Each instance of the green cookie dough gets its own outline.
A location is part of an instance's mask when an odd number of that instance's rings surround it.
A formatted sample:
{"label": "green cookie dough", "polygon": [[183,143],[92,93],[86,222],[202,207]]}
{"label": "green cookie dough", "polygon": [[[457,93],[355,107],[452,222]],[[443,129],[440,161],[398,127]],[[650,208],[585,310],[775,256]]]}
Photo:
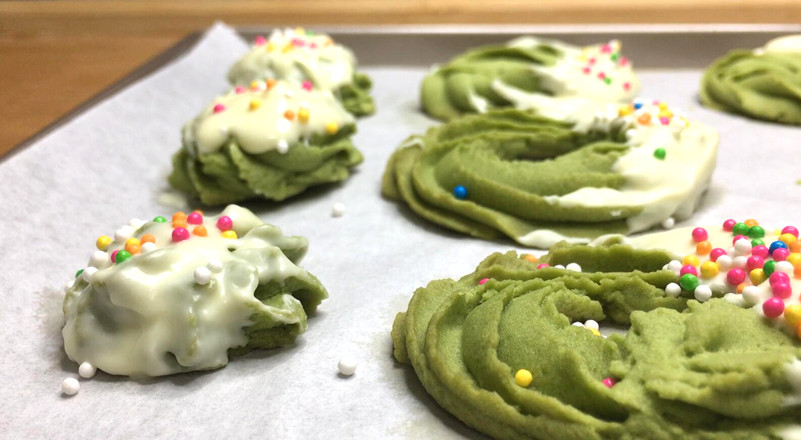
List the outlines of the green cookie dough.
{"label": "green cookie dough", "polygon": [[[796,337],[771,325],[761,314],[717,297],[703,303],[690,299],[692,292],[670,295],[665,290],[679,281],[677,273],[667,268],[676,255],[666,251],[631,247],[622,236],[601,238],[591,246],[560,243],[536,263],[513,252],[488,256],[473,272],[457,281],[440,279],[416,290],[406,312],[397,315],[392,330],[395,359],[411,366],[427,391],[441,406],[468,425],[497,439],[782,439],[798,432],[801,413],[801,344]],[[600,337],[593,322],[628,327],[627,333]],[[529,370],[533,379],[529,385],[514,379],[519,370]],[[536,269],[539,263],[565,266]]]}
{"label": "green cookie dough", "polygon": [[316,89],[332,92],[342,104],[347,111],[359,117],[375,113],[375,104],[369,93],[372,85],[370,78],[366,75],[356,71],[357,63],[355,56],[349,49],[336,43],[327,35],[298,28],[274,31],[268,39],[261,37],[257,38],[251,51],[235,63],[231,68],[228,75],[229,82],[235,86],[249,86],[252,81],[262,81],[272,79],[291,81],[301,85],[305,82]]}
{"label": "green cookie dough", "polygon": [[744,50],[735,50],[716,60],[706,71],[702,79],[700,93],[701,103],[711,108],[744,115],[752,118],[788,124],[801,125],[801,48],[799,43],[795,52],[772,50],[770,46],[756,51]]}
{"label": "green cookie dough", "polygon": [[[98,239],[99,250],[92,255],[88,267],[82,270],[68,288],[63,307],[66,323],[62,331],[67,357],[80,364],[86,362],[110,374],[134,376],[158,376],[183,372],[218,368],[227,364],[229,355],[242,354],[254,349],[267,349],[291,344],[307,328],[307,314],[314,312],[327,293],[315,276],[296,265],[305,254],[308,244],[306,238],[284,236],[279,228],[263,223],[248,210],[231,204],[218,217],[197,220],[197,214],[192,214],[189,226],[182,231],[159,218],[142,224],[135,222],[118,230],[111,245]],[[127,241],[130,237],[141,243],[139,248],[130,248]],[[205,226],[205,235],[194,228]]]}
{"label": "green cookie dough", "polygon": [[527,37],[522,37],[501,45],[484,46],[465,52],[428,74],[423,81],[421,93],[422,108],[428,114],[438,119],[449,120],[464,114],[485,112],[490,109],[517,106],[517,100],[509,91],[557,96],[580,96],[584,98],[613,102],[626,102],[635,97],[640,85],[631,68],[631,64],[620,52],[621,44],[617,41],[594,46],[578,47],[557,41]]}
{"label": "green cookie dough", "polygon": [[[526,246],[546,248],[559,241],[585,242],[603,234],[632,232],[647,229],[671,217],[686,218],[691,214],[708,183],[715,162],[717,133],[701,124],[635,124],[629,116],[600,120],[593,115],[598,105],[590,101],[566,99],[549,105],[568,104],[574,113],[561,122],[521,110],[498,109],[479,115],[468,115],[431,129],[424,136],[412,136],[390,157],[382,181],[382,194],[388,198],[404,202],[418,215],[444,227],[480,238],[493,239],[505,235]],[[664,159],[653,156],[656,147],[669,151]],[[638,112],[658,111],[649,108],[659,105],[643,105]],[[547,114],[547,106],[536,109]]]}
{"label": "green cookie dough", "polygon": [[342,181],[350,175],[350,169],[361,162],[363,157],[350,140],[356,129],[352,116],[345,111],[329,92],[308,91],[292,84],[280,81],[269,85],[262,81],[249,90],[239,89],[219,98],[194,120],[183,128],[183,146],[173,157],[173,171],[168,180],[173,187],[197,197],[206,205],[220,205],[258,198],[280,201],[298,194],[312,186]]}

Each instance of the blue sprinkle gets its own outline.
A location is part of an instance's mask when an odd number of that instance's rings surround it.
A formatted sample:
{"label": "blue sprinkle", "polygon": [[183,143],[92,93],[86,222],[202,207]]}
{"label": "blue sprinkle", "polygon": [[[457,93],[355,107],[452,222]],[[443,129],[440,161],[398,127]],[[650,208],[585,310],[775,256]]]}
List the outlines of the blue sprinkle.
{"label": "blue sprinkle", "polygon": [[633,105],[634,109],[637,109],[635,110],[642,108],[643,104],[640,102],[635,102]]}
{"label": "blue sprinkle", "polygon": [[464,186],[460,185],[458,185],[453,188],[453,193],[455,197],[456,198],[460,200],[465,200],[467,197],[467,190]]}
{"label": "blue sprinkle", "polygon": [[772,255],[775,250],[779,248],[787,248],[787,246],[784,242],[780,241],[776,241],[772,242],[769,248],[769,251],[771,255]]}

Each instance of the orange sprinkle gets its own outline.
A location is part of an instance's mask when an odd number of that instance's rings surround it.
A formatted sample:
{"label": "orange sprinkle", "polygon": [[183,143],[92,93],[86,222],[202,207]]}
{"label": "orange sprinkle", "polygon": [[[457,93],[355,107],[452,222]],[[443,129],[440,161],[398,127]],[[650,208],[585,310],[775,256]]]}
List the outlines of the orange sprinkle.
{"label": "orange sprinkle", "polygon": [[650,123],[651,119],[651,115],[648,113],[644,113],[638,117],[637,120],[639,123],[645,125]]}
{"label": "orange sprinkle", "polygon": [[273,79],[274,78],[270,78],[266,80],[266,85],[268,90],[272,89],[277,83],[277,80]]}
{"label": "orange sprinkle", "polygon": [[132,255],[134,255],[140,253],[141,249],[141,245],[134,243],[130,243],[126,244],[125,249],[127,251]]}
{"label": "orange sprinkle", "polygon": [[801,278],[801,265],[794,267],[794,277],[797,278]]}
{"label": "orange sprinkle", "polygon": [[742,293],[742,292],[747,285],[746,283],[741,283],[737,286],[736,291],[738,294]]}
{"label": "orange sprinkle", "polygon": [[172,218],[173,221],[180,219],[185,219],[187,218],[187,214],[181,211],[179,211],[175,213]]}
{"label": "orange sprinkle", "polygon": [[538,259],[535,255],[531,254],[526,254],[525,257],[526,260],[532,263],[536,263],[538,260]]}
{"label": "orange sprinkle", "polygon": [[185,218],[183,219],[174,219],[172,223],[173,228],[177,228],[181,227],[182,228],[186,228],[187,226],[187,222]]}
{"label": "orange sprinkle", "polygon": [[796,252],[801,252],[801,240],[797,240],[799,241],[795,241],[789,244],[790,251],[795,253]]}
{"label": "orange sprinkle", "polygon": [[711,242],[707,241],[700,241],[696,246],[696,250],[699,255],[706,255],[710,253],[712,248]]}
{"label": "orange sprinkle", "polygon": [[199,225],[194,227],[192,233],[195,235],[203,237],[207,236],[207,230],[204,225]]}
{"label": "orange sprinkle", "polygon": [[284,113],[284,117],[289,120],[293,120],[295,116],[295,113],[291,110],[286,110]]}
{"label": "orange sprinkle", "polygon": [[757,226],[759,223],[754,219],[748,219],[744,222],[748,227]]}
{"label": "orange sprinkle", "polygon": [[141,243],[156,243],[156,239],[154,235],[150,234],[146,234],[142,236],[140,240]]}

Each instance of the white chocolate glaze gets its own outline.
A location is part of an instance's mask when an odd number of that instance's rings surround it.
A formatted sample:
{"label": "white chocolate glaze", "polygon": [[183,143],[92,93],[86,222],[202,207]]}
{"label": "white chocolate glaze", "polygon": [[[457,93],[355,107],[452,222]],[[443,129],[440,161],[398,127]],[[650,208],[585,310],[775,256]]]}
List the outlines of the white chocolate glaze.
{"label": "white chocolate glaze", "polygon": [[351,83],[356,66],[356,58],[350,50],[334,42],[328,35],[311,33],[302,29],[287,29],[283,30],[275,30],[266,41],[260,39],[256,41],[251,51],[233,65],[228,74],[229,81],[235,85],[247,85],[254,80],[265,80],[270,78],[288,81],[299,85],[304,81],[311,81],[315,88],[328,91],[334,91],[344,85]]}
{"label": "white chocolate glaze", "polygon": [[801,34],[797,34],[795,35],[788,35],[771,40],[761,49],[765,52],[774,53],[795,53],[801,55]]}
{"label": "white chocolate glaze", "polygon": [[354,119],[328,91],[307,90],[302,87],[283,81],[276,82],[270,86],[264,81],[257,81],[248,88],[240,87],[216,99],[196,118],[185,125],[182,132],[184,147],[193,155],[216,152],[233,139],[246,153],[257,154],[275,150],[285,152],[288,147],[308,139],[312,136],[335,132],[344,125],[353,123]]}
{"label": "white chocolate glaze", "polygon": [[[290,294],[280,294],[267,305],[253,296],[257,286],[271,281],[282,283],[289,277],[308,279],[312,276],[291,261],[280,249],[292,249],[302,255],[308,243],[303,237],[284,237],[277,227],[263,223],[248,210],[231,204],[217,217],[203,218],[207,237],[193,235],[188,239],[174,243],[171,223],[148,222],[134,233],[135,238],[149,233],[155,237],[155,248],[96,271],[89,282],[76,282],[67,292],[64,304],[66,323],[62,331],[66,353],[76,363],[88,363],[111,374],[138,376],[155,376],[221,367],[228,362],[228,349],[245,345],[248,340],[243,329],[252,323],[250,318],[257,311],[268,316],[276,324],[305,325],[305,315],[302,304]],[[217,227],[217,219],[225,214],[233,221],[233,230],[240,238],[225,238]],[[205,284],[196,283],[195,273],[198,268],[207,268],[209,278]],[[117,241],[107,248],[108,255],[124,247],[125,242]]]}

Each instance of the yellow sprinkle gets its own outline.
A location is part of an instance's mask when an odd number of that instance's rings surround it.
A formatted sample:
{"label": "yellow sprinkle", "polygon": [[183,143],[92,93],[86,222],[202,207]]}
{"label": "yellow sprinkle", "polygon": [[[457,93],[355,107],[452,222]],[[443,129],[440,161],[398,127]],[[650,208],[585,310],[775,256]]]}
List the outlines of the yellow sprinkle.
{"label": "yellow sprinkle", "polygon": [[672,118],[673,117],[673,113],[671,111],[667,110],[662,110],[664,111],[660,111],[659,116],[660,117]]}
{"label": "yellow sprinkle", "polygon": [[683,259],[682,264],[684,265],[688,265],[697,266],[701,263],[698,257],[694,255],[688,255]]}
{"label": "yellow sprinkle", "polygon": [[328,134],[332,134],[332,135],[337,133],[339,129],[338,124],[335,122],[329,122],[326,126],[326,131]]}
{"label": "yellow sprinkle", "polygon": [[665,111],[668,108],[666,103],[660,103],[659,102],[658,107],[661,111]]}
{"label": "yellow sprinkle", "polygon": [[524,369],[521,369],[516,372],[514,376],[515,382],[518,386],[524,387],[528,387],[533,381],[533,377],[532,373],[528,370]]}
{"label": "yellow sprinkle", "polygon": [[794,235],[787,233],[785,234],[781,234],[778,239],[788,245],[796,241],[797,241],[797,239]]}
{"label": "yellow sprinkle", "polygon": [[293,48],[292,44],[287,44],[282,48],[282,52],[285,53],[286,53],[290,52]]}
{"label": "yellow sprinkle", "polygon": [[753,285],[758,285],[765,281],[766,277],[765,276],[764,270],[760,268],[756,268],[756,269],[751,270],[749,274],[749,278],[751,281]]}
{"label": "yellow sprinkle", "polygon": [[801,305],[794,304],[786,307],[784,313],[784,318],[789,324],[794,326],[801,322]]}
{"label": "yellow sprinkle", "polygon": [[619,108],[618,115],[621,117],[626,116],[633,113],[633,108],[630,106],[622,106]]}
{"label": "yellow sprinkle", "polygon": [[101,236],[97,239],[96,243],[96,247],[100,250],[105,251],[112,242],[113,241],[111,237],[107,236]]}
{"label": "yellow sprinkle", "polygon": [[266,48],[268,52],[272,52],[275,48],[275,46],[273,42],[268,42]]}
{"label": "yellow sprinkle", "polygon": [[800,263],[801,265],[801,253],[792,253],[787,256],[786,260],[792,264],[795,267],[799,266]]}
{"label": "yellow sprinkle", "polygon": [[777,228],[778,229],[774,229],[773,234],[774,235],[779,236],[781,234],[781,230]]}
{"label": "yellow sprinkle", "polygon": [[252,99],[249,104],[249,108],[251,111],[256,110],[260,107],[262,103],[261,100],[257,99]]}
{"label": "yellow sprinkle", "polygon": [[600,332],[597,330],[593,328],[587,328],[596,336],[601,336]]}
{"label": "yellow sprinkle", "polygon": [[260,83],[257,81],[255,80],[250,83],[250,87],[252,90],[256,90],[260,88]]}
{"label": "yellow sprinkle", "polygon": [[237,235],[235,231],[231,230],[228,230],[221,233],[222,237],[228,239],[236,239],[237,237]]}
{"label": "yellow sprinkle", "polygon": [[712,261],[705,261],[700,267],[701,277],[707,279],[712,278],[716,276],[719,272],[719,266],[716,262]]}
{"label": "yellow sprinkle", "polygon": [[308,122],[309,118],[309,110],[305,108],[300,108],[298,111],[297,116],[299,121],[302,122]]}
{"label": "yellow sprinkle", "polygon": [[141,245],[141,243],[139,239],[133,237],[128,239],[125,242],[125,246],[132,245]]}
{"label": "yellow sprinkle", "polygon": [[305,34],[305,31],[303,27],[296,27],[295,29],[295,33],[298,34]]}

